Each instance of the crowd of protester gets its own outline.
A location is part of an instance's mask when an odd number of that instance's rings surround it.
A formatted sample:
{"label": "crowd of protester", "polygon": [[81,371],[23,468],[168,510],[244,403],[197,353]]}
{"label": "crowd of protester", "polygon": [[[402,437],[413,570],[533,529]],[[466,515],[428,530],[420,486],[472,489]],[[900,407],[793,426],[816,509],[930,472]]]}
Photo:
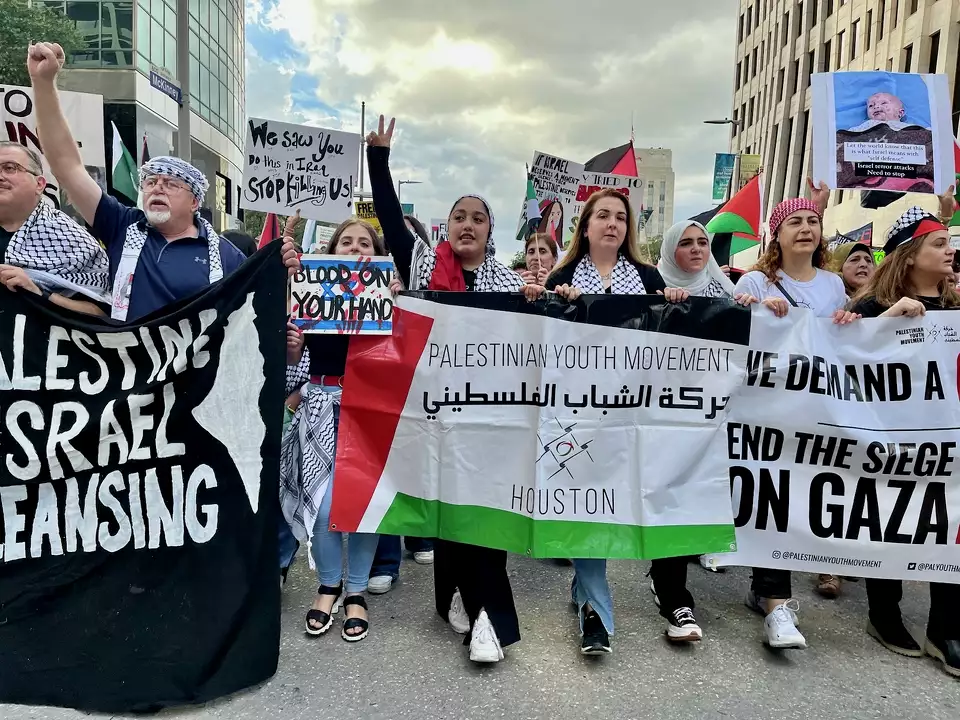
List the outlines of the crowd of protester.
{"label": "crowd of protester", "polygon": [[[450,207],[447,239],[434,246],[417,218],[403,215],[388,166],[395,122],[382,119],[366,140],[369,175],[382,234],[360,219],[347,220],[334,231],[327,253],[348,256],[392,255],[398,279],[394,289],[466,292],[522,292],[531,302],[548,292],[573,303],[583,294],[658,295],[671,304],[696,296],[734,303],[783,318],[799,307],[844,326],[866,317],[921,316],[929,310],[958,309],[955,256],[945,224],[955,211],[952,189],[941,197],[940,217],[912,207],[889,229],[879,267],[869,246],[853,242],[829,249],[821,226],[828,193],[815,189],[812,199],[792,198],[777,205],[769,220],[770,239],[754,268],[733,283],[711,253],[711,234],[699,223],[685,219],[666,230],[658,265],[645,262],[637,236],[638,221],[624,195],[604,189],[587,199],[565,252],[559,253],[555,233],[539,228],[525,240],[522,267],[511,269],[495,258],[493,208],[480,194],[464,194]],[[39,157],[16,143],[0,143],[0,282],[10,291],[35,293],[64,308],[131,322],[203,290],[238,268],[254,249],[248,238],[218,233],[197,213],[209,186],[201,171],[177,157],[156,157],[140,167],[142,209],[127,207],[105,192],[87,173],[59,102],[54,82],[65,58],[59,44],[37,43],[29,48],[28,59],[40,132],[51,168],[92,233],[41,202],[45,184]],[[342,608],[341,638],[352,643],[365,639],[372,628],[365,593],[387,593],[399,578],[404,545],[417,563],[433,565],[436,613],[463,637],[472,661],[491,664],[504,658],[503,650],[521,639],[505,551],[439,539],[394,537],[334,531],[329,523],[342,392],[351,384],[346,371],[349,335],[303,335],[290,323],[287,329],[287,392],[281,460],[278,568],[282,587],[299,548],[304,546],[320,586],[305,614],[304,630],[313,637],[328,633]],[[888,649],[905,656],[934,656],[951,675],[960,676],[960,625],[952,611],[960,600],[959,585],[930,583],[931,610],[922,647],[905,628],[900,615],[901,583],[873,578],[866,582],[869,604],[867,631]],[[580,630],[579,651],[585,654],[610,654],[615,612],[604,559],[573,559],[571,594]],[[745,603],[763,618],[765,640],[773,648],[805,648],[789,571],[755,567]],[[695,642],[704,638],[687,582],[688,557],[655,559],[649,583],[670,641]],[[300,269],[293,238],[297,215],[284,228],[282,257],[291,274]],[[815,586],[825,596],[836,597],[842,588],[839,577],[820,575]]]}

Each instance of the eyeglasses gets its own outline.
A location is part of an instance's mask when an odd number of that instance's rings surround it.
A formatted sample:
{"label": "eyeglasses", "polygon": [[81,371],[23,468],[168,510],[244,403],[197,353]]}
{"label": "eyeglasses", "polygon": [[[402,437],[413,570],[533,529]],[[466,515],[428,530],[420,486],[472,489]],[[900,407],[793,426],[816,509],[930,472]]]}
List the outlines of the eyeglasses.
{"label": "eyeglasses", "polygon": [[21,172],[35,177],[39,177],[38,173],[34,172],[18,163],[12,161],[8,161],[0,163],[0,174],[11,178]]}
{"label": "eyeglasses", "polygon": [[169,177],[151,176],[144,179],[141,184],[141,188],[146,191],[151,191],[155,189],[160,188],[164,190],[178,192],[186,189],[186,184],[179,180]]}

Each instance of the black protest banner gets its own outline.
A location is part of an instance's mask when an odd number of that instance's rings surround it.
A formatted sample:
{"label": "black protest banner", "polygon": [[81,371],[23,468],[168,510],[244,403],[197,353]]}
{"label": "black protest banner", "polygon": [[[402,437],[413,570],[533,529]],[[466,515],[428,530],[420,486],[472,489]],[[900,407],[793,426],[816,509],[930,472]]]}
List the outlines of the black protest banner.
{"label": "black protest banner", "polygon": [[277,489],[285,362],[285,272],[275,243],[203,294],[129,326],[63,311],[28,294],[0,292],[0,502],[0,702],[66,706],[106,712],[147,711],[171,705],[206,701],[263,681],[275,672],[278,656],[279,616],[276,555]]}
{"label": "black protest banner", "polygon": [[361,135],[250,117],[247,124],[242,204],[244,208],[292,216],[298,209],[303,217],[325,222],[340,223],[352,215],[354,183],[358,170]]}

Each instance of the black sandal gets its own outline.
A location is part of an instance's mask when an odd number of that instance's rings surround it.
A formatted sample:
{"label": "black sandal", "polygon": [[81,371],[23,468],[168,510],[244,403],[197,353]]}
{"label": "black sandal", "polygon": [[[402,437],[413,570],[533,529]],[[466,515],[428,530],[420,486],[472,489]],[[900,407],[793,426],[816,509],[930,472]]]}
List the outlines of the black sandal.
{"label": "black sandal", "polygon": [[[341,636],[346,642],[357,642],[363,639],[367,636],[369,629],[369,621],[361,618],[353,617],[344,619]],[[356,605],[362,607],[365,611],[369,612],[367,605],[363,596],[357,595],[346,597],[343,602],[343,606]],[[352,630],[358,628],[362,631],[354,634],[349,634],[347,630]]]}
{"label": "black sandal", "polygon": [[[308,610],[305,621],[305,630],[308,635],[315,636],[319,636],[328,631],[333,622],[333,618],[340,609],[343,590],[342,581],[338,586],[334,587],[321,585],[318,589],[318,594],[335,596],[336,599],[330,613],[315,609]],[[310,621],[318,623],[320,627],[315,627],[310,624]]]}

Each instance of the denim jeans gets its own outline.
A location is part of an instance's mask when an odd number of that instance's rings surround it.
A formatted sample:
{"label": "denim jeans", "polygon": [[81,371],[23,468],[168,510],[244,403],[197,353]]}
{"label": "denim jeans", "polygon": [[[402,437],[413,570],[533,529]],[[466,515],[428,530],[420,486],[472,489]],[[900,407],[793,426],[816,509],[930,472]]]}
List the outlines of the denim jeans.
{"label": "denim jeans", "polygon": [[[400,566],[402,557],[401,540],[400,536],[388,535],[381,535],[371,571],[371,577],[382,576],[391,576],[395,582],[399,577]],[[412,553],[433,550],[433,540],[413,537],[406,537],[403,542],[407,551]]]}
{"label": "denim jeans", "polygon": [[614,635],[613,604],[612,594],[606,576],[606,559],[573,559],[575,571],[571,589],[572,602],[577,605],[581,634],[583,629],[583,611],[585,604],[589,603],[593,610],[597,612],[605,628],[610,635]]}
{"label": "denim jeans", "polygon": [[279,565],[280,569],[288,568],[293,562],[298,547],[298,543],[281,511],[278,512],[278,535]]}
{"label": "denim jeans", "polygon": [[[331,480],[328,484],[314,525],[311,546],[311,552],[317,568],[318,579],[321,585],[336,587],[343,578],[343,533],[329,529],[333,490],[332,472]],[[346,593],[360,593],[366,589],[374,556],[379,538],[378,534],[350,533],[347,536],[347,576],[345,587]],[[339,423],[339,405],[334,410],[334,435],[338,435]]]}

